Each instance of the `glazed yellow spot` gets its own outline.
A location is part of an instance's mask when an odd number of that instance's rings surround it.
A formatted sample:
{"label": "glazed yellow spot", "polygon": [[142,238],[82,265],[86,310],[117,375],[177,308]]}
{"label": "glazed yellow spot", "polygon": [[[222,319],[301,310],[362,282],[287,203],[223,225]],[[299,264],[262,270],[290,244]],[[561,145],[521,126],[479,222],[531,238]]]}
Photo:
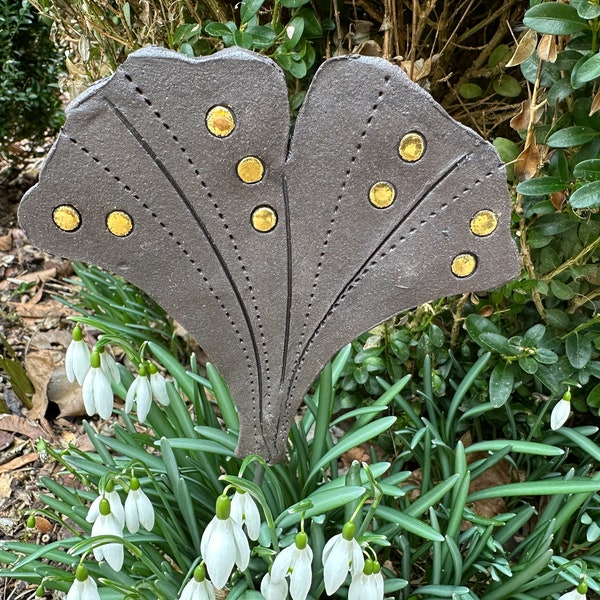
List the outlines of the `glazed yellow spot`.
{"label": "glazed yellow spot", "polygon": [[473,234],[482,237],[489,235],[495,231],[498,224],[498,220],[496,214],[489,210],[482,210],[475,214],[470,223],[470,228]]}
{"label": "glazed yellow spot", "polygon": [[394,202],[396,195],[396,191],[392,184],[385,182],[378,182],[372,186],[369,192],[369,199],[372,205],[378,208],[387,208]]}
{"label": "glazed yellow spot", "polygon": [[229,136],[235,128],[235,122],[233,114],[230,109],[220,105],[214,107],[209,110],[206,116],[206,125],[209,131],[215,136],[221,138]]}
{"label": "glazed yellow spot", "polygon": [[258,232],[268,232],[274,229],[277,223],[277,215],[271,207],[266,206],[262,206],[257,208],[253,211],[251,221],[252,221],[252,225]]}
{"label": "glazed yellow spot", "polygon": [[68,232],[72,232],[78,229],[81,223],[81,217],[78,211],[72,205],[60,205],[54,209],[52,217],[55,224],[62,230]]}
{"label": "glazed yellow spot", "polygon": [[462,278],[469,276],[474,272],[477,265],[477,260],[475,256],[469,253],[465,253],[457,256],[452,260],[451,270],[455,276]]}
{"label": "glazed yellow spot", "polygon": [[399,147],[399,154],[402,159],[407,162],[417,162],[424,154],[426,145],[424,137],[420,134],[415,132],[412,132],[407,134],[401,139]]}
{"label": "glazed yellow spot", "polygon": [[262,180],[264,173],[264,166],[262,162],[259,158],[253,156],[249,156],[242,159],[237,166],[237,174],[241,181],[248,184],[256,183]]}
{"label": "glazed yellow spot", "polygon": [[114,235],[118,237],[125,237],[130,234],[133,228],[133,222],[130,216],[126,213],[122,211],[113,211],[107,216],[106,223],[108,230]]}

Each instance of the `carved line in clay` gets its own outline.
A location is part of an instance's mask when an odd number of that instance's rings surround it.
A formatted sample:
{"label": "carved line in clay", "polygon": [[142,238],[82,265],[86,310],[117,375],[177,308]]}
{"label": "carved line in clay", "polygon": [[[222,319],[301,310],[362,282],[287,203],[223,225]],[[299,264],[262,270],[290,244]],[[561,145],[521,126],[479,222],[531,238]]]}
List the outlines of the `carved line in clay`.
{"label": "carved line in clay", "polygon": [[[173,141],[177,143],[187,162],[193,169],[195,174],[204,190],[225,230],[234,250],[238,262],[243,274],[252,304],[261,340],[262,353],[265,369],[265,380],[267,391],[271,392],[271,371],[269,361],[269,352],[264,333],[260,310],[256,302],[253,287],[236,240],[220,207],[201,175],[193,160],[184,147],[179,143],[179,139],[172,131],[170,126],[164,120],[158,110],[152,110],[153,114],[161,123],[164,128],[170,132]],[[153,106],[152,101],[148,98],[140,87],[135,84],[131,75],[123,70],[124,77],[133,86],[135,90],[149,108]],[[253,395],[252,400],[255,405],[262,396],[262,366],[256,354],[259,383],[259,398]],[[242,298],[235,293],[242,310],[246,315],[247,311]],[[249,331],[254,346],[258,351],[253,329],[249,326]],[[263,407],[258,403],[259,422],[262,422]],[[216,245],[210,239],[211,246],[217,254]],[[270,408],[270,393],[268,396],[267,408]],[[254,426],[257,431],[257,423],[255,422]],[[225,136],[221,139],[225,139],[229,136]]]}
{"label": "carved line in clay", "polygon": [[[95,156],[85,147],[80,145],[78,141],[72,137],[68,137],[69,141],[75,145],[100,167],[103,171],[109,175],[146,210],[165,232],[171,241],[173,241],[178,248],[194,268],[224,313],[235,333],[237,337],[244,355],[249,374],[250,388],[253,397],[256,397],[255,381],[255,377],[251,359],[247,349],[245,341],[236,323],[225,305],[196,261],[185,247],[184,243],[178,239],[165,223],[163,223],[157,215],[149,206],[129,185],[124,183],[118,175],[113,174],[108,166],[101,167],[99,159]],[[254,424],[255,436],[255,441],[258,441],[259,437],[256,423]]]}
{"label": "carved line in clay", "polygon": [[[318,285],[318,281],[330,238],[335,225],[341,201],[342,201],[346,192],[347,184],[351,176],[353,166],[356,162],[367,134],[391,79],[390,75],[384,76],[384,88],[378,92],[378,96],[373,105],[364,129],[361,133],[360,139],[355,148],[355,151],[350,160],[350,164],[345,173],[345,176],[340,185],[341,189],[336,201],[325,238],[322,243],[322,247],[314,276],[312,287],[297,345],[295,353],[293,372],[298,370],[304,339],[308,328],[309,318],[311,314]],[[288,410],[290,406],[289,394],[288,395],[287,404]],[[290,388],[288,385],[288,392]]]}

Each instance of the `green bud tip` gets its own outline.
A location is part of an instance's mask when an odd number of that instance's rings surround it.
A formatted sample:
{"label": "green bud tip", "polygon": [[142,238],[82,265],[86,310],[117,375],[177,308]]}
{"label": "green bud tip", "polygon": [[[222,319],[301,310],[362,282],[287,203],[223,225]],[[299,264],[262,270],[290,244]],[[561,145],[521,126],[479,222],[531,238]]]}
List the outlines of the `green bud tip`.
{"label": "green bud tip", "polygon": [[363,573],[368,576],[372,575],[374,572],[374,561],[371,559],[365,559],[364,564]]}
{"label": "green bud tip", "polygon": [[114,481],[111,479],[109,479],[106,484],[105,488],[105,492],[110,493],[114,491],[115,487]]}
{"label": "green bud tip", "polygon": [[586,594],[588,590],[588,586],[586,582],[585,581],[581,581],[577,587],[577,592],[580,594],[584,595]]}
{"label": "green bud tip", "polygon": [[308,538],[307,534],[303,531],[302,531],[295,535],[295,543],[296,547],[300,550],[304,550],[307,546]]}
{"label": "green bud tip", "polygon": [[377,574],[380,573],[381,569],[381,566],[379,562],[375,560],[373,562],[373,574]]}
{"label": "green bud tip", "polygon": [[349,521],[344,524],[342,531],[342,538],[348,541],[354,539],[355,531],[355,526],[353,522]]}
{"label": "green bud tip", "polygon": [[92,368],[100,368],[101,363],[99,351],[93,350],[90,356],[90,364]]}
{"label": "green bud tip", "polygon": [[36,527],[36,523],[35,516],[33,515],[31,515],[27,518],[26,525],[28,529],[32,529]]}
{"label": "green bud tip", "polygon": [[80,563],[77,567],[76,570],[75,575],[77,580],[81,582],[83,582],[87,580],[88,576],[88,571],[85,565]]}
{"label": "green bud tip", "polygon": [[81,329],[79,325],[76,325],[72,332],[72,337],[73,341],[78,342],[79,342],[83,340],[83,334]]}
{"label": "green bud tip", "polygon": [[201,582],[205,580],[205,569],[204,564],[199,564],[195,569],[193,574],[194,578],[197,582]]}
{"label": "green bud tip", "polygon": [[140,488],[140,484],[138,479],[136,477],[132,477],[130,481],[130,489],[133,491],[135,491],[139,489]]}
{"label": "green bud tip", "polygon": [[109,500],[105,498],[100,499],[99,508],[99,513],[103,516],[107,516],[111,513]]}
{"label": "green bud tip", "polygon": [[41,598],[43,598],[45,595],[45,590],[42,584],[36,588],[35,596]]}
{"label": "green bud tip", "polygon": [[568,402],[570,402],[572,397],[572,395],[569,387],[566,392],[564,394],[562,398],[564,400]]}
{"label": "green bud tip", "polygon": [[227,495],[223,494],[218,497],[216,503],[216,514],[217,518],[221,520],[225,520],[230,517],[231,501]]}
{"label": "green bud tip", "polygon": [[144,377],[148,376],[148,369],[145,363],[141,363],[139,367],[139,376]]}
{"label": "green bud tip", "polygon": [[157,373],[158,371],[157,367],[152,363],[148,363],[147,368],[149,374],[152,375]]}
{"label": "green bud tip", "polygon": [[96,351],[100,354],[102,354],[105,350],[104,346],[100,346],[96,345],[94,347],[94,351]]}

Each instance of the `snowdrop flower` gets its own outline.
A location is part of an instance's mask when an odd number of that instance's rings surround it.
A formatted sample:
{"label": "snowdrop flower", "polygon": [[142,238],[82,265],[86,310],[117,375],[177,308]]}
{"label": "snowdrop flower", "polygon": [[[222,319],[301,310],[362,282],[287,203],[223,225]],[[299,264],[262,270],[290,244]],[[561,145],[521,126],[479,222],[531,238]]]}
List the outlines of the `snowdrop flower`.
{"label": "snowdrop flower", "polygon": [[[293,600],[305,600],[310,589],[312,578],[312,574],[311,565],[313,557],[313,553],[308,543],[308,538],[306,532],[302,531],[295,536],[295,543],[281,551],[275,559],[271,572],[271,578],[277,581],[283,579],[288,575],[290,576],[290,594]],[[281,599],[286,596],[280,596]]]}
{"label": "snowdrop flower", "polygon": [[[106,535],[116,536],[122,538],[123,536],[123,525],[111,511],[109,500],[106,498],[101,498],[99,505],[99,514],[92,527],[91,537]],[[105,560],[113,570],[120,571],[122,567],[124,559],[124,554],[123,545],[119,543],[111,542],[96,546],[93,550],[94,556],[97,561]]]}
{"label": "snowdrop flower", "polygon": [[125,412],[129,414],[135,401],[136,404],[137,416],[139,422],[144,422],[150,409],[152,401],[152,391],[146,365],[142,364],[139,369],[139,373],[130,386],[126,396]]}
{"label": "snowdrop flower", "polygon": [[254,541],[258,540],[261,521],[259,511],[253,498],[247,493],[242,490],[238,490],[234,494],[231,500],[231,518],[241,526],[245,525],[248,537]]}
{"label": "snowdrop flower", "polygon": [[205,567],[201,564],[195,568],[193,578],[187,583],[178,599],[181,600],[215,600],[215,592],[214,587],[210,581],[205,578]]}
{"label": "snowdrop flower", "polygon": [[166,387],[166,380],[154,364],[150,363],[148,365],[148,370],[152,396],[156,401],[165,406],[170,403]]}
{"label": "snowdrop flower", "polygon": [[93,351],[90,356],[90,368],[83,383],[82,394],[87,414],[91,416],[97,413],[104,419],[108,419],[112,413],[114,398],[110,382],[100,367],[100,355],[97,351]]}
{"label": "snowdrop flower", "polygon": [[273,578],[271,574],[267,573],[262,579],[260,589],[265,600],[282,600],[287,598],[288,587],[285,579],[281,579],[277,580]]}
{"label": "snowdrop flower", "polygon": [[103,494],[99,495],[92,503],[88,511],[86,518],[87,522],[94,523],[99,515],[99,511],[100,503],[103,498],[107,499],[109,503],[110,511],[121,525],[122,528],[125,523],[125,513],[121,499],[118,493],[114,489],[114,482],[110,479],[107,483]]}
{"label": "snowdrop flower", "polygon": [[563,426],[569,417],[571,406],[571,394],[570,390],[567,390],[561,399],[555,405],[551,414],[551,429],[556,430]]}
{"label": "snowdrop flower", "polygon": [[72,585],[67,593],[66,600],[100,600],[100,596],[97,590],[97,586],[95,582],[88,574],[87,568],[83,564],[79,564],[76,570],[75,578]]}
{"label": "snowdrop flower", "polygon": [[560,596],[558,600],[586,600],[586,595],[588,587],[585,582],[581,582],[575,589]]}
{"label": "snowdrop flower", "polygon": [[152,503],[140,487],[139,481],[136,477],[132,477],[130,483],[130,489],[125,502],[124,511],[127,528],[131,533],[135,533],[139,530],[140,524],[148,531],[152,530],[154,526],[155,516]]}
{"label": "snowdrop flower", "polygon": [[101,347],[97,349],[100,354],[100,366],[105,375],[108,380],[118,384],[121,379],[119,370],[116,362],[111,354],[107,352],[105,347]]}
{"label": "snowdrop flower", "polygon": [[323,561],[324,569],[323,576],[327,595],[331,595],[336,592],[344,582],[349,570],[353,577],[361,573],[364,567],[364,558],[360,546],[354,537],[355,531],[355,526],[353,522],[347,522],[344,526],[341,534],[336,535],[327,542],[323,551]]}
{"label": "snowdrop flower", "polygon": [[379,562],[367,558],[362,572],[354,576],[348,590],[348,600],[383,600],[384,590],[384,585]]}
{"label": "snowdrop flower", "polygon": [[201,541],[201,552],[209,575],[216,588],[221,589],[225,586],[235,564],[243,572],[248,566],[250,555],[249,544],[240,524],[235,522],[231,517],[231,500],[225,493],[217,498],[216,505],[216,514],[204,531]]}
{"label": "snowdrop flower", "polygon": [[90,368],[90,350],[83,338],[83,334],[79,325],[76,325],[72,333],[72,340],[67,349],[65,359],[65,368],[68,381],[72,383],[76,380],[82,386],[86,376]]}

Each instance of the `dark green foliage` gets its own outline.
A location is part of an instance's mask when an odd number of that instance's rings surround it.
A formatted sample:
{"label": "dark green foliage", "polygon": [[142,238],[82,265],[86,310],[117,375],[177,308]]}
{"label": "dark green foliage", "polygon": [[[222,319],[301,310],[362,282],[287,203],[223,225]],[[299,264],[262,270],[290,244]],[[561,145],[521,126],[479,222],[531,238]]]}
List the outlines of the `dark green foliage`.
{"label": "dark green foliage", "polygon": [[50,28],[47,23],[38,17],[36,12],[26,1],[0,0],[0,61],[2,72],[0,79],[0,153],[6,153],[10,143],[27,139],[32,147],[45,137],[55,133],[62,123],[63,118],[57,80],[62,67],[62,61],[58,50],[49,38]]}

